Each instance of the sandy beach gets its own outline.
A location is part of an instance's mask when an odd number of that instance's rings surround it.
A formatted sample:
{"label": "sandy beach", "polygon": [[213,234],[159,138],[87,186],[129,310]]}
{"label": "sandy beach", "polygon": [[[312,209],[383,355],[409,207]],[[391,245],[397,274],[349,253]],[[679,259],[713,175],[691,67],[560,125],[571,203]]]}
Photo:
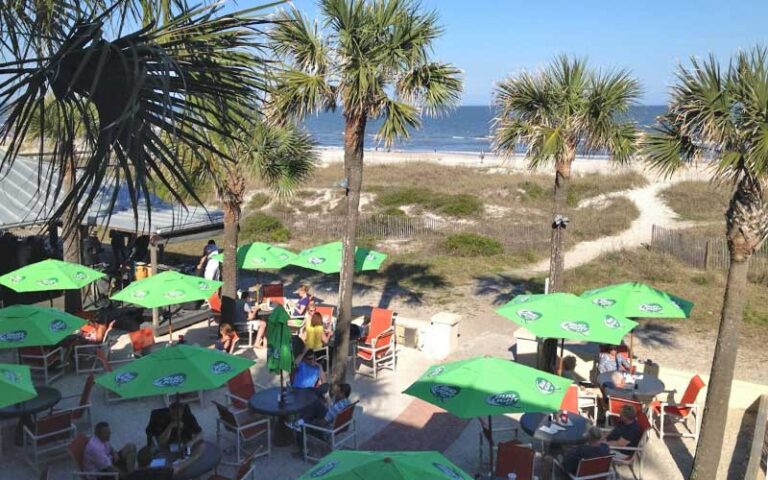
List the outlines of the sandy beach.
{"label": "sandy beach", "polygon": [[[473,167],[495,173],[504,171],[517,172],[529,172],[528,162],[523,154],[518,154],[512,157],[505,157],[490,153],[484,153],[482,157],[479,153],[428,151],[412,151],[400,150],[390,151],[367,149],[365,153],[364,161],[366,165],[414,162],[432,162],[447,166]],[[648,168],[639,158],[628,165],[621,165],[614,162],[605,156],[578,156],[571,167],[575,175],[592,173],[611,174],[617,174],[632,170],[642,173],[652,180],[661,180],[662,176]],[[320,166],[327,166],[331,164],[343,162],[343,148],[323,147],[317,149]],[[693,179],[700,180],[705,180],[712,177],[707,171],[708,165],[702,164],[690,167],[675,174],[674,179],[679,180]]]}

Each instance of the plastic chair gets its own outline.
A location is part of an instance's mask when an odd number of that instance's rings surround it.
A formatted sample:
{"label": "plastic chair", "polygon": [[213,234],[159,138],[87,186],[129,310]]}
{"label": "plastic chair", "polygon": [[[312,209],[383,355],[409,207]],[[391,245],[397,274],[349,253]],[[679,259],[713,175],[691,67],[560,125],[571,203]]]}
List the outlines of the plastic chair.
{"label": "plastic chair", "polygon": [[155,344],[155,339],[153,327],[146,327],[129,333],[134,357],[139,357],[143,355],[142,350]]}
{"label": "plastic chair", "polygon": [[[496,452],[498,449],[498,443],[502,440],[500,437],[508,432],[513,432],[514,434],[512,440],[517,441],[519,432],[519,429],[515,427],[498,427],[490,429],[487,422],[481,417],[477,417],[481,427],[479,434],[478,465],[478,469],[483,472],[485,467],[485,462],[487,458],[484,448],[486,444]],[[488,467],[489,471],[493,467],[489,465]]]}
{"label": "plastic chair", "polygon": [[234,477],[219,475],[220,465],[215,468],[214,473],[208,480],[242,480],[246,478],[254,479],[254,472],[255,468],[253,465],[254,456],[249,456],[238,465],[229,465],[229,468],[237,467]]}
{"label": "plastic chair", "polygon": [[591,409],[593,420],[597,415],[597,396],[588,394],[582,392],[577,384],[571,384],[568,388],[561,404],[560,409],[579,415],[583,409]]}
{"label": "plastic chair", "polygon": [[605,426],[607,427],[611,426],[611,419],[618,419],[620,416],[622,408],[626,405],[633,407],[638,415],[642,414],[645,416],[642,403],[636,401],[615,397],[608,397],[608,410],[605,416]]}
{"label": "plastic chair", "polygon": [[74,350],[74,358],[76,373],[78,375],[85,373],[93,373],[102,371],[100,363],[95,355],[95,351],[100,349],[105,351],[108,359],[111,354],[111,348],[116,342],[110,335],[116,322],[113,320],[107,325],[102,324],[95,327],[97,330],[103,328],[102,332],[97,334],[97,338],[101,339],[100,341],[81,345],[75,345]]}
{"label": "plastic chair", "polygon": [[90,438],[83,433],[78,433],[75,437],[69,444],[68,449],[71,457],[79,470],[72,472],[72,477],[77,478],[92,479],[90,478],[108,479],[112,478],[116,480],[119,479],[119,472],[88,472],[84,471],[84,462],[83,464],[85,450]]}
{"label": "plastic chair", "polygon": [[256,393],[256,387],[263,390],[264,386],[254,383],[250,370],[245,370],[232,378],[227,383],[228,391],[225,395],[229,402],[229,406],[235,410],[248,410],[248,400]]}
{"label": "plastic chair", "polygon": [[218,335],[218,325],[220,324],[221,316],[222,300],[219,291],[215,291],[207,300],[211,314],[207,320],[207,326],[210,338],[216,338]]}
{"label": "plastic chair", "polygon": [[33,376],[42,377],[44,384],[47,385],[64,375],[64,368],[65,362],[63,349],[59,346],[51,349],[43,347],[23,347],[19,349],[19,363],[28,366]]}
{"label": "plastic chair", "polygon": [[23,425],[23,432],[24,446],[29,448],[23,459],[34,468],[35,472],[39,473],[40,462],[53,460],[65,453],[70,442],[74,438],[76,430],[72,422],[71,412],[65,411],[36,419],[33,425]]}
{"label": "plastic chair", "polygon": [[[50,414],[65,412],[71,412],[72,421],[76,422],[85,417],[87,421],[86,425],[90,429],[92,424],[91,417],[91,394],[95,381],[93,374],[91,374],[86,377],[81,393],[67,396],[63,396],[60,402],[50,410]],[[72,402],[70,407],[65,407],[63,403]]]}
{"label": "plastic chair", "polygon": [[[585,480],[612,479],[616,478],[616,474],[612,467],[613,456],[606,456],[580,460],[575,474],[564,472],[570,480]],[[562,466],[556,459],[553,465],[557,465],[562,471]]]}
{"label": "plastic chair", "polygon": [[354,449],[357,449],[358,444],[356,426],[354,413],[358,402],[354,402],[339,412],[336,416],[333,423],[330,428],[321,427],[316,425],[306,423],[302,425],[304,459],[306,461],[310,460],[319,461],[321,457],[315,457],[310,455],[308,447],[309,437],[325,444],[333,451],[351,441]]}
{"label": "plastic chair", "polygon": [[530,444],[524,445],[516,441],[508,441],[504,442],[499,442],[494,471],[494,477],[499,478],[507,478],[508,474],[513,473],[517,474],[517,480],[533,480],[538,478],[534,476],[536,453],[533,449]]}
{"label": "plastic chair", "polygon": [[360,343],[372,345],[374,340],[387,330],[394,329],[394,312],[388,309],[373,307],[371,313],[366,336],[360,339]]}
{"label": "plastic chair", "polygon": [[[361,363],[369,365],[373,372],[373,377],[377,379],[378,371],[383,368],[391,368],[394,374],[396,371],[396,338],[394,330],[390,328],[382,333],[369,345],[356,344],[356,357]],[[355,374],[360,372],[355,367]]]}
{"label": "plastic chair", "polygon": [[[653,402],[651,406],[652,410],[652,415],[659,420],[659,427],[658,432],[661,437],[668,436],[677,436],[693,438],[697,441],[699,436],[700,424],[699,405],[695,403],[700,391],[704,388],[705,384],[699,375],[695,375],[690,381],[679,403],[674,401],[670,402]],[[669,433],[665,431],[664,424],[665,416],[675,422],[683,422],[689,433]],[[688,419],[693,417],[694,423],[693,431],[688,425]],[[674,391],[669,391],[669,393],[674,393]]]}
{"label": "plastic chair", "polygon": [[[225,406],[215,401],[211,402],[216,406],[219,416],[216,422],[216,430],[217,442],[220,446],[222,433],[228,432],[234,435],[237,461],[239,464],[243,459],[242,453],[244,452],[252,457],[256,457],[271,454],[271,433],[269,419],[255,415],[248,411],[231,411]],[[266,435],[266,450],[259,452],[247,452],[242,446],[261,437],[262,435]]]}

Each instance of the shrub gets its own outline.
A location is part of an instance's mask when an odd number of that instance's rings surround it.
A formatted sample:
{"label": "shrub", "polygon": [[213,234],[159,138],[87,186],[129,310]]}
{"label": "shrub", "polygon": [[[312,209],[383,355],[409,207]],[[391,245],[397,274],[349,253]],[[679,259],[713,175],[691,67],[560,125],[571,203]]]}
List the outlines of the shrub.
{"label": "shrub", "polygon": [[477,197],[467,194],[453,195],[433,192],[424,188],[409,188],[390,189],[380,192],[377,197],[378,204],[387,209],[396,209],[404,205],[417,205],[434,212],[456,217],[463,217],[480,214],[483,208],[483,204]]}
{"label": "shrub", "polygon": [[448,236],[442,244],[442,248],[448,253],[453,255],[465,257],[488,256],[498,255],[503,253],[503,248],[500,242],[492,238],[470,233],[458,234]]}
{"label": "shrub", "polygon": [[406,216],[406,213],[400,208],[392,206],[393,207],[387,207],[383,209],[379,212],[380,215],[387,216],[395,216],[399,217]]}
{"label": "shrub", "polygon": [[288,241],[291,237],[290,232],[277,218],[263,213],[254,213],[244,218],[241,224],[241,235],[244,241],[250,242],[257,241],[280,243]]}
{"label": "shrub", "polygon": [[524,200],[538,200],[547,196],[551,196],[550,192],[539,184],[527,180],[520,184],[519,188],[523,190],[522,196]]}
{"label": "shrub", "polygon": [[252,196],[250,201],[249,201],[247,209],[254,211],[262,208],[271,202],[272,198],[262,192],[257,192]]}

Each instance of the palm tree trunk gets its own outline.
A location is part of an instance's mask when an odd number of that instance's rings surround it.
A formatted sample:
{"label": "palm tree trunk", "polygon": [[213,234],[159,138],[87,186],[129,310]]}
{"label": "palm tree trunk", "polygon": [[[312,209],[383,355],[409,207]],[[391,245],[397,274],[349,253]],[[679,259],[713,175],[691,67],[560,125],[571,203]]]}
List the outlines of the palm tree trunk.
{"label": "palm tree trunk", "polygon": [[690,478],[696,480],[715,479],[717,475],[727,419],[731,388],[737,355],[740,332],[747,292],[749,261],[754,252],[758,250],[768,234],[768,223],[766,219],[768,207],[763,200],[762,188],[758,182],[746,176],[740,182],[731,201],[727,217],[728,229],[727,233],[730,263],[716,346],[713,358],[700,436]]}
{"label": "palm tree trunk", "polygon": [[[78,205],[76,201],[71,201],[64,213],[62,230],[63,252],[63,260],[67,262],[78,264],[82,264],[81,247],[81,232],[77,216]],[[69,145],[70,156],[69,161],[64,163],[64,167],[62,172],[64,188],[62,194],[65,198],[74,190],[76,182],[76,170],[74,144]],[[64,303],[65,311],[69,313],[75,313],[82,310],[82,297],[80,289],[64,290]]]}
{"label": "palm tree trunk", "polygon": [[233,172],[228,180],[228,186],[230,190],[223,195],[224,225],[224,263],[222,263],[222,278],[223,282],[222,291],[221,321],[234,324],[237,314],[236,310],[238,282],[237,254],[239,222],[241,217],[242,195],[238,194],[239,186],[244,184]]}
{"label": "palm tree trunk", "polygon": [[[556,169],[553,200],[553,213],[552,222],[550,268],[549,273],[549,292],[556,292],[563,291],[564,287],[562,278],[564,267],[566,217],[565,210],[572,163],[575,157],[576,148],[573,144],[567,151],[563,158],[556,161]],[[556,373],[557,339],[547,339],[543,343],[538,360],[537,367],[541,370]]]}
{"label": "palm tree trunk", "polygon": [[343,255],[339,289],[339,314],[336,328],[335,347],[332,377],[332,383],[341,383],[345,381],[349,346],[349,333],[352,315],[352,300],[354,276],[354,260],[357,237],[357,228],[359,216],[359,205],[362,182],[365,129],[367,119],[365,115],[355,115],[351,114],[345,116],[345,139],[344,166],[347,183],[347,191],[346,195],[347,205],[346,222],[343,240]]}

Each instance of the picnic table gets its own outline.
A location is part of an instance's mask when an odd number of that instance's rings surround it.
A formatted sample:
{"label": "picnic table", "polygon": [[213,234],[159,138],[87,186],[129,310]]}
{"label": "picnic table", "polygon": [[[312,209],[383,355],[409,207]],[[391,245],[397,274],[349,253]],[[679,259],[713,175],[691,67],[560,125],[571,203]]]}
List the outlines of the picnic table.
{"label": "picnic table", "polygon": [[597,378],[597,383],[604,391],[607,396],[616,397],[624,399],[637,401],[643,403],[649,403],[658,395],[665,391],[665,385],[661,380],[654,376],[647,374],[636,374],[628,377],[627,383],[624,388],[611,387],[612,382],[611,377],[613,372],[603,372]]}
{"label": "picnic table", "polygon": [[[585,433],[593,425],[589,420],[579,415],[568,412],[569,426],[562,426],[552,433],[542,430],[542,426],[546,428],[549,424],[549,414],[539,413],[525,413],[521,416],[520,423],[523,430],[533,438],[541,441],[552,450],[559,450],[562,446],[571,445],[578,445],[586,443]],[[558,425],[553,420],[550,425]]]}
{"label": "picnic table", "polygon": [[285,424],[289,416],[298,414],[308,409],[318,398],[317,394],[311,389],[282,388],[283,402],[277,400],[281,391],[281,386],[257,391],[249,400],[250,409],[260,414],[277,418],[273,440],[274,446],[287,446],[291,444],[293,439],[292,431]]}

